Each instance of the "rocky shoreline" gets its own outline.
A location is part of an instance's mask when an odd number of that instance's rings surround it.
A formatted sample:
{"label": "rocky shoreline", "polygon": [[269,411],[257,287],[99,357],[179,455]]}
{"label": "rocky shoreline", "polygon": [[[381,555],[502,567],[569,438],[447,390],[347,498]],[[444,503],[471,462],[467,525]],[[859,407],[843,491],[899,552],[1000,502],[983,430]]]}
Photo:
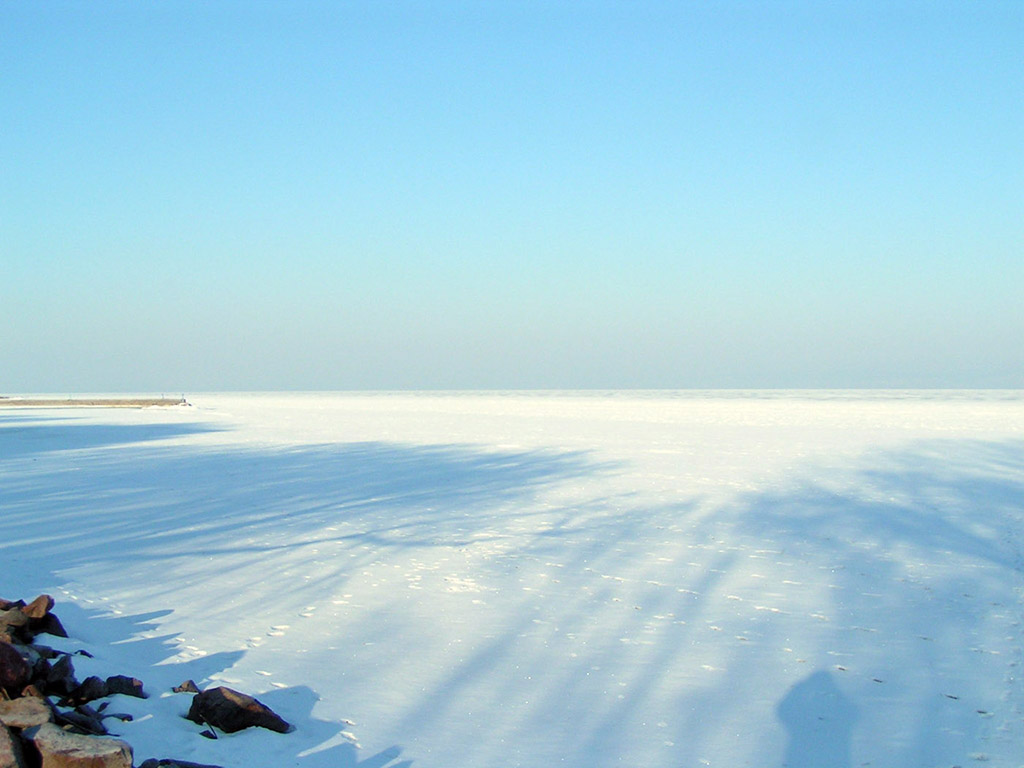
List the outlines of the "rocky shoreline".
{"label": "rocky shoreline", "polygon": [[[106,721],[124,722],[133,716],[109,710],[109,697],[119,695],[147,699],[143,682],[130,676],[90,677],[80,682],[76,679],[72,656],[90,656],[86,651],[69,652],[56,650],[38,641],[41,636],[69,637],[62,623],[53,612],[54,598],[44,594],[31,601],[0,599],[0,768],[133,768],[134,757],[131,745],[109,733]],[[175,687],[172,692],[194,697],[186,718],[206,728],[197,735],[218,739],[217,732],[231,733],[250,727],[261,727],[286,734],[294,728],[252,696],[221,686],[201,691],[190,679]],[[220,768],[171,758],[146,759],[136,768]]]}

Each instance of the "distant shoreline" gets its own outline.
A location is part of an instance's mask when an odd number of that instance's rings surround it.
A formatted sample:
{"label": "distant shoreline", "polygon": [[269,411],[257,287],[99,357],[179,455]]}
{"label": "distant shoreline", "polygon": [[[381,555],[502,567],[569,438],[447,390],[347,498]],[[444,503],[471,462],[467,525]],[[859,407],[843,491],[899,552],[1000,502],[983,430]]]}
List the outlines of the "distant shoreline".
{"label": "distant shoreline", "polygon": [[124,408],[164,407],[188,405],[187,401],[182,397],[176,398],[130,398],[73,398],[53,399],[4,397],[0,396],[0,408],[19,407],[101,407]]}

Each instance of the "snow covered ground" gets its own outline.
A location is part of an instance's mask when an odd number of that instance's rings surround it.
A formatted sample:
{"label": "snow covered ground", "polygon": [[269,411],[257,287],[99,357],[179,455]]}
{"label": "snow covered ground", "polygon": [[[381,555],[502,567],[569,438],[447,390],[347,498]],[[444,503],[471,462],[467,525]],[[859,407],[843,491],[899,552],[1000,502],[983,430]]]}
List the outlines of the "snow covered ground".
{"label": "snow covered ground", "polygon": [[[138,715],[117,730],[135,746],[137,758],[170,756],[233,767],[293,765],[314,768],[443,768],[479,766],[951,766],[1024,764],[1024,392],[610,392],[600,393],[215,394],[190,397],[193,408],[0,411],[0,596],[29,598],[48,590],[73,637],[66,647],[89,649],[96,659],[75,658],[80,678],[97,671],[138,675],[153,694],[146,702],[122,698],[113,708]],[[168,689],[188,678],[254,693],[298,727],[291,735],[251,730],[211,742],[182,718],[190,699]]]}

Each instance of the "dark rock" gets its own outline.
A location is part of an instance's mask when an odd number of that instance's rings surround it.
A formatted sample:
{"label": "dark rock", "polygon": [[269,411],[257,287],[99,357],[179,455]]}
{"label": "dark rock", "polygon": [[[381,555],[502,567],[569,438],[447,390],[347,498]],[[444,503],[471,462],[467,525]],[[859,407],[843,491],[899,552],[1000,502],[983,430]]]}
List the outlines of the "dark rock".
{"label": "dark rock", "polygon": [[105,683],[106,690],[108,695],[120,694],[140,698],[148,698],[143,689],[143,684],[139,679],[121,675],[108,677]]}
{"label": "dark rock", "polygon": [[187,718],[199,724],[206,724],[219,728],[227,733],[232,733],[250,727],[261,727],[281,733],[286,733],[292,730],[291,726],[270,709],[253,697],[225,687],[216,687],[197,694],[193,699]]}
{"label": "dark rock", "polygon": [[200,693],[196,683],[190,679],[175,687],[171,690],[176,693]]}
{"label": "dark rock", "polygon": [[71,710],[58,712],[55,719],[60,724],[70,725],[84,734],[105,735],[107,731],[99,715],[92,709],[84,705]]}
{"label": "dark rock", "polygon": [[0,611],[4,611],[8,610],[12,608],[19,608],[25,606],[24,600],[10,601],[3,598],[0,598]]}
{"label": "dark rock", "polygon": [[70,656],[62,656],[57,662],[53,664],[46,675],[45,682],[46,692],[54,695],[66,696],[80,686],[74,675],[74,669]]}
{"label": "dark rock", "polygon": [[142,763],[138,768],[222,768],[219,766],[202,764],[180,760],[164,759],[159,760],[152,758]]}
{"label": "dark rock", "polygon": [[37,620],[33,620],[30,625],[32,631],[38,634],[49,634],[58,637],[67,638],[68,634],[60,621],[55,614],[49,613]]}
{"label": "dark rock", "polygon": [[48,660],[40,658],[32,667],[31,678],[30,683],[41,689],[46,689],[47,686],[46,681],[51,671],[52,667]]}
{"label": "dark rock", "polygon": [[54,724],[46,724],[26,731],[23,735],[32,742],[42,757],[42,765],[48,768],[132,768],[132,748],[126,743],[116,739],[75,734],[66,731]]}
{"label": "dark rock", "polygon": [[19,692],[30,682],[32,669],[30,665],[14,645],[4,642],[0,642],[0,688],[5,689],[12,694]]}
{"label": "dark rock", "polygon": [[211,729],[206,729],[201,731],[199,735],[205,738],[213,740],[219,739],[215,732]]}
{"label": "dark rock", "polygon": [[59,652],[48,646],[39,644],[32,644],[30,647],[42,657],[49,660],[56,658],[61,655],[67,655]]}
{"label": "dark rock", "polygon": [[108,695],[108,688],[105,682],[100,678],[96,676],[90,676],[84,681],[70,694],[69,699],[72,703],[78,704],[82,704],[102,698]]}

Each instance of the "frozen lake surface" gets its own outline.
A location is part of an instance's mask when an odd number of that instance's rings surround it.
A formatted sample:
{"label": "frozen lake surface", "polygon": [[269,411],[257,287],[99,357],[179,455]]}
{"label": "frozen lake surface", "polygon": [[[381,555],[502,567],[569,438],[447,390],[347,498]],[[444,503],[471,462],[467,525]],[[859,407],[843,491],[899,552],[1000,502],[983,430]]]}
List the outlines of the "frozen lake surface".
{"label": "frozen lake surface", "polygon": [[[0,411],[0,539],[3,543],[3,598],[52,592],[74,648],[88,648],[96,659],[75,658],[78,675],[133,673],[154,693],[148,701],[121,699],[114,708],[138,717],[116,729],[136,747],[136,758],[171,757],[223,765],[391,768],[674,766],[1020,766],[1024,761],[1024,393],[1018,392],[805,392],[406,393],[216,394],[190,396],[190,409]],[[254,693],[298,727],[291,735],[252,730],[210,742],[182,718],[190,699],[163,693],[188,678]]]}

